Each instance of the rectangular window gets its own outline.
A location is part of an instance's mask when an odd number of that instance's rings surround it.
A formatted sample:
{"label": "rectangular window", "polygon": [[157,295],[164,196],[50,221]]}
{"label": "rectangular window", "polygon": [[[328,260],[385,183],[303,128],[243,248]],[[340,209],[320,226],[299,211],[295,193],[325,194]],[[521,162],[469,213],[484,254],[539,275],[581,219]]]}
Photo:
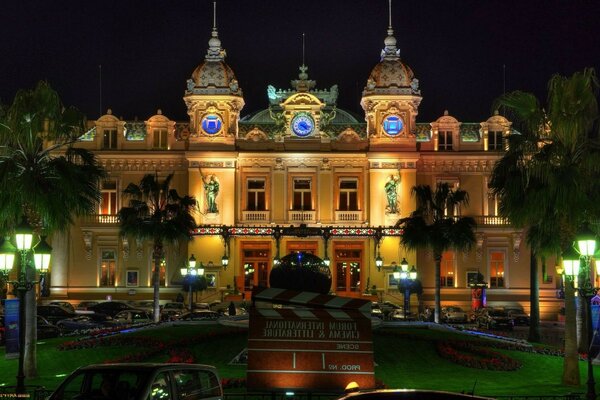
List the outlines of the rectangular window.
{"label": "rectangular window", "polygon": [[249,178],[247,181],[247,198],[246,211],[266,211],[266,203],[265,180],[263,179]]}
{"label": "rectangular window", "polygon": [[490,288],[501,288],[505,287],[504,277],[505,273],[505,253],[501,251],[492,251],[489,253],[490,259]]}
{"label": "rectangular window", "polygon": [[332,265],[334,265],[335,281],[335,289],[338,294],[345,292],[361,292],[361,276],[362,250],[358,248],[359,246],[350,244],[348,245],[341,244],[337,245],[334,244],[334,261]]}
{"label": "rectangular window", "polygon": [[102,183],[101,196],[101,200],[99,206],[99,214],[104,215],[113,215],[118,212],[117,199],[117,186],[116,182],[112,181],[106,181]]}
{"label": "rectangular window", "polygon": [[293,199],[292,210],[298,210],[307,211],[312,210],[312,183],[310,178],[294,178],[293,183]]}
{"label": "rectangular window", "polygon": [[455,287],[455,253],[452,251],[447,251],[442,254],[442,257],[440,271],[440,287]]}
{"label": "rectangular window", "polygon": [[118,130],[115,129],[111,130],[104,130],[103,133],[103,149],[116,149],[117,147],[117,131]]}
{"label": "rectangular window", "polygon": [[502,150],[503,148],[503,136],[502,131],[489,131],[488,134],[488,150]]}
{"label": "rectangular window", "polygon": [[243,250],[243,262],[244,290],[249,291],[255,286],[261,286],[268,287],[268,278],[270,270],[269,266],[270,258],[270,251],[267,249],[254,249],[248,248]]}
{"label": "rectangular window", "polygon": [[452,150],[453,135],[451,131],[442,131],[438,132],[438,150],[441,151],[448,151]]}
{"label": "rectangular window", "polygon": [[338,209],[341,211],[358,211],[358,183],[357,179],[353,178],[342,178],[339,182],[339,204]]}
{"label": "rectangular window", "polygon": [[102,256],[100,270],[99,287],[115,287],[116,262],[115,251],[113,250],[102,250]]}
{"label": "rectangular window", "polygon": [[155,129],[153,132],[153,136],[154,140],[153,147],[156,149],[167,149],[168,147],[168,131],[165,129]]}

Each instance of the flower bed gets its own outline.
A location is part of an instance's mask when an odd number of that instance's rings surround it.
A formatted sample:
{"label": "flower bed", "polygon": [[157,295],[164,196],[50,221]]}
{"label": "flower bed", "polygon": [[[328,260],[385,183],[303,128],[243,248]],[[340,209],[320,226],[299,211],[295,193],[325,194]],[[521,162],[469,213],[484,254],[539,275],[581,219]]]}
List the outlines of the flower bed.
{"label": "flower bed", "polygon": [[489,370],[502,371],[513,371],[519,369],[522,365],[519,361],[498,352],[490,350],[466,341],[438,341],[436,347],[440,356],[465,367]]}

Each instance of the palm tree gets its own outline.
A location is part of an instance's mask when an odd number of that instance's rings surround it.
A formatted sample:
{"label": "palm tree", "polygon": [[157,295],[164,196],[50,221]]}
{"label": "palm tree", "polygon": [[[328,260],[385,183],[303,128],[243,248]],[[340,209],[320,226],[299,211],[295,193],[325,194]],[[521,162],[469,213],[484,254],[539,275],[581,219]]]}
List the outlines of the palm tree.
{"label": "palm tree", "polygon": [[402,245],[411,250],[416,250],[422,248],[430,248],[433,252],[435,264],[435,322],[439,324],[441,307],[440,298],[440,271],[443,252],[450,249],[461,250],[469,250],[475,242],[475,233],[476,221],[470,217],[455,217],[454,213],[460,211],[460,207],[468,205],[468,192],[458,189],[452,190],[447,183],[438,183],[434,192],[429,185],[418,185],[412,188],[411,195],[416,197],[416,209],[410,216],[399,220],[396,225],[404,228],[401,240]]}
{"label": "palm tree", "polygon": [[[597,95],[598,83],[593,69],[587,69],[568,78],[558,75],[553,76],[549,81],[547,104],[544,108],[533,94],[518,91],[506,94],[498,100],[496,106],[504,109],[519,131],[508,136],[508,150],[495,166],[490,185],[500,201],[500,213],[510,219],[512,224],[528,230],[527,240],[531,250],[530,277],[531,323],[529,341],[539,341],[538,257],[550,253],[559,254],[571,245],[578,227],[585,222],[598,219],[600,212],[597,196],[600,178],[600,143],[598,139],[598,110]],[[579,377],[575,331],[568,321],[575,321],[567,315],[565,335],[565,364],[563,378],[564,384],[579,385]],[[571,310],[573,290],[566,290],[565,305],[567,310]]]}
{"label": "palm tree", "polygon": [[194,215],[197,211],[197,202],[193,196],[180,196],[175,189],[170,188],[174,173],[169,174],[164,180],[160,181],[157,173],[145,175],[138,185],[130,183],[123,192],[125,196],[130,197],[129,206],[121,208],[118,213],[120,224],[120,236],[133,236],[138,239],[147,240],[152,240],[153,246],[152,256],[154,261],[153,278],[154,298],[154,319],[156,323],[160,320],[159,299],[159,290],[160,282],[159,278],[160,264],[164,256],[164,244],[174,244],[181,240],[191,240],[193,231],[196,227]]}
{"label": "palm tree", "polygon": [[[37,234],[49,234],[66,231],[71,225],[75,217],[89,213],[100,199],[99,181],[104,175],[93,154],[88,151],[73,146],[84,132],[85,122],[82,114],[74,108],[63,105],[58,94],[45,82],[41,82],[32,90],[22,90],[17,93],[11,105],[7,107],[0,107],[0,205],[0,232],[7,234],[13,231],[18,222],[24,217]],[[24,365],[25,377],[37,376],[36,348],[36,303],[34,290],[26,294],[26,339]],[[33,271],[25,266],[25,272],[32,281],[35,277]]]}

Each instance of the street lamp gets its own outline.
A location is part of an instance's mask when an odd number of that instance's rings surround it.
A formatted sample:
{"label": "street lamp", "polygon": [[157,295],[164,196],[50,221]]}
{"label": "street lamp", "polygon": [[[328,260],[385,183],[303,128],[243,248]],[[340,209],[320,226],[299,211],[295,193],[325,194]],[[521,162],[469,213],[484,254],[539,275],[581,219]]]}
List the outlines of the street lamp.
{"label": "street lamp", "polygon": [[[29,280],[28,275],[28,271],[30,264],[29,252],[32,250],[33,234],[33,230],[24,216],[22,221],[15,229],[15,239],[16,249],[7,238],[0,248],[0,271],[5,278],[13,267],[15,256],[15,250],[18,250],[20,254],[19,268],[17,272],[17,280],[7,282],[13,285],[18,294],[19,304],[19,362],[18,366],[16,392],[20,394],[25,393],[24,355],[25,353],[25,336],[26,324],[25,320],[26,304],[26,293],[34,287],[36,281]],[[34,267],[43,273],[47,271],[49,265],[52,248],[47,243],[43,237],[34,249]]]}
{"label": "street lamp", "polygon": [[410,270],[408,268],[408,264],[407,259],[403,258],[400,264],[400,271],[395,271],[394,270],[395,275],[398,272],[398,277],[400,280],[400,284],[403,288],[404,298],[404,313],[405,321],[410,313],[410,291],[415,280],[417,276],[417,272],[414,264]]}
{"label": "street lamp", "polygon": [[[577,252],[572,248],[568,249],[563,255],[563,267],[566,278],[575,286],[575,282],[577,282],[575,289],[582,298],[585,310],[588,346],[588,353],[587,360],[588,370],[587,389],[586,398],[589,400],[595,400],[596,398],[592,359],[590,353],[593,340],[593,330],[592,317],[591,300],[597,293],[599,289],[593,286],[590,279],[590,272],[591,260],[597,246],[597,239],[593,233],[586,229],[578,233],[576,238]],[[600,274],[600,267],[597,263],[597,274]]]}
{"label": "street lamp", "polygon": [[182,267],[180,271],[182,276],[186,276],[186,280],[188,281],[188,295],[189,309],[190,313],[193,309],[192,288],[192,283],[193,277],[195,277],[198,271],[196,269],[196,257],[192,254],[188,261],[188,267]]}

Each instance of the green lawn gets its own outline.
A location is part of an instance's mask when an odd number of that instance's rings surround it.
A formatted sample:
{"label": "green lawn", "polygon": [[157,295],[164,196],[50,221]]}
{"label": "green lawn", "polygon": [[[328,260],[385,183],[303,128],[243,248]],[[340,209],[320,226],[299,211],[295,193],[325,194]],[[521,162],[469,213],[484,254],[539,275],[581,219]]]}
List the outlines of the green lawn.
{"label": "green lawn", "polygon": [[[562,395],[575,392],[585,393],[586,363],[580,362],[582,386],[578,387],[565,387],[560,384],[563,361],[561,357],[534,354],[525,352],[493,349],[520,361],[524,365],[519,370],[510,372],[482,370],[464,367],[438,356],[435,346],[436,340],[456,337],[464,339],[462,335],[424,329],[404,328],[391,331],[374,332],[375,362],[376,378],[391,388],[414,388],[456,391],[471,391],[475,387],[475,394],[491,396],[496,395]],[[77,367],[93,363],[100,363],[130,354],[144,353],[152,349],[127,344],[129,338],[143,337],[168,343],[189,338],[195,338],[184,349],[193,355],[195,362],[216,365],[222,378],[240,378],[245,376],[245,366],[228,364],[246,345],[246,331],[216,326],[187,325],[149,329],[121,335],[123,344],[62,351],[56,347],[61,343],[75,340],[71,338],[61,338],[46,340],[38,344],[38,377],[26,380],[28,385],[40,385],[53,389],[70,372]],[[17,366],[17,359],[6,360],[0,353],[0,385],[14,385]],[[143,360],[163,362],[170,356],[164,351]]]}

